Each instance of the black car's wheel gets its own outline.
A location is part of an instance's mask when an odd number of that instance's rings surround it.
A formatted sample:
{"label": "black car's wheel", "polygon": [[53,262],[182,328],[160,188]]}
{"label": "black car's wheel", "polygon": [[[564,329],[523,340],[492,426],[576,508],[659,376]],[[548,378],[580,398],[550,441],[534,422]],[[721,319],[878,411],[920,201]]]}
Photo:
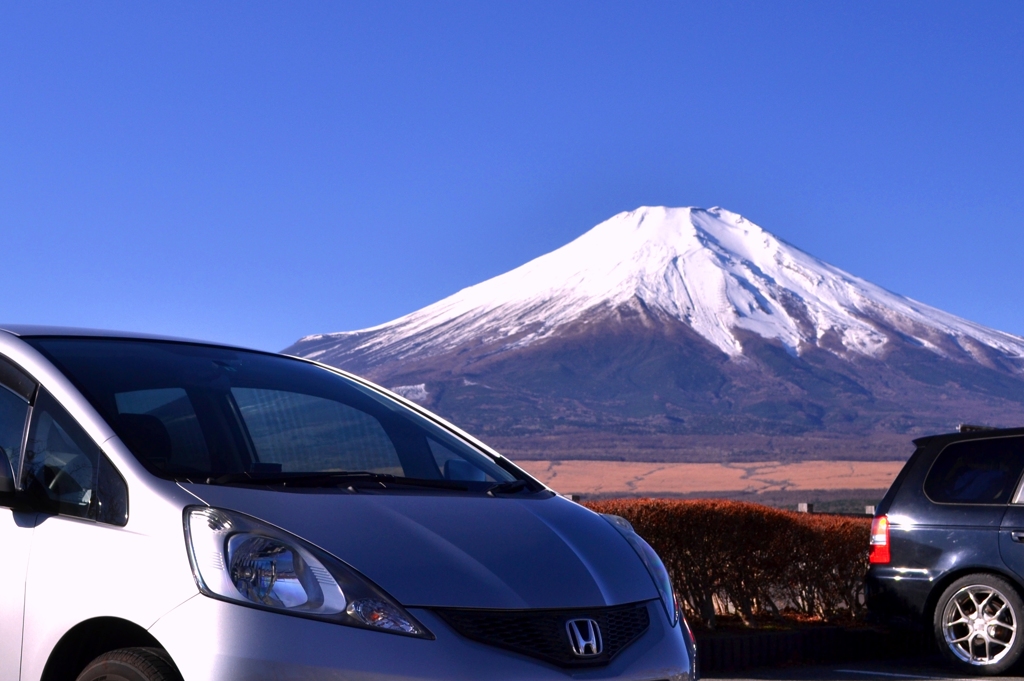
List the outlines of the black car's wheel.
{"label": "black car's wheel", "polygon": [[76,681],[182,681],[182,677],[163,651],[155,648],[126,648],[106,653],[93,660],[78,677]]}
{"label": "black car's wheel", "polygon": [[934,629],[936,640],[944,655],[964,672],[974,674],[999,674],[1009,669],[1019,660],[1024,649],[1024,634],[1021,630],[1024,605],[1015,588],[1004,579],[990,574],[967,575],[955,581],[940,596],[934,614]]}

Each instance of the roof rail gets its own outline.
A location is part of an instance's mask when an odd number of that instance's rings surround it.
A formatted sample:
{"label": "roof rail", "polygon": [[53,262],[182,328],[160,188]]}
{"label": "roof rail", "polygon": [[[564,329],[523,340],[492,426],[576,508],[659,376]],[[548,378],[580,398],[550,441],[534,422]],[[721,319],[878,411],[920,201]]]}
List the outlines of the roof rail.
{"label": "roof rail", "polygon": [[961,433],[976,432],[998,430],[998,428],[990,426],[960,423],[957,427],[957,432]]}

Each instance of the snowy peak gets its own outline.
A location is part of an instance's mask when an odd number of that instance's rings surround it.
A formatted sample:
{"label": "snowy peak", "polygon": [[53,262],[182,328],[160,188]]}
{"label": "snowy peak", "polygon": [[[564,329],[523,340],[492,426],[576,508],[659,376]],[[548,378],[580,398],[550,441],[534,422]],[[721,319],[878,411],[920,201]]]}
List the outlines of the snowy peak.
{"label": "snowy peak", "polygon": [[382,325],[361,331],[306,337],[299,344],[317,347],[306,356],[331,355],[332,340],[343,341],[347,352],[372,353],[391,359],[443,352],[469,343],[498,345],[510,349],[536,343],[554,335],[564,326],[626,306],[641,306],[654,315],[680,321],[730,357],[742,355],[742,331],[778,341],[795,356],[816,345],[839,355],[879,355],[896,336],[944,355],[954,349],[980,359],[991,349],[1010,358],[1024,358],[1024,339],[995,331],[892,293],[830,265],[786,243],[741,216],[723,209],[643,207],[612,217],[566,245],[506,273],[466,289],[418,311]]}
{"label": "snowy peak", "polygon": [[877,458],[900,456],[907,438],[950,428],[957,421],[1019,426],[1024,412],[1024,340],[973,323],[890,292],[805,253],[739,215],[723,209],[643,207],[610,218],[559,249],[396,320],[366,330],[305,337],[285,351],[360,373],[472,430],[513,456],[532,459],[695,460],[699,461]]}

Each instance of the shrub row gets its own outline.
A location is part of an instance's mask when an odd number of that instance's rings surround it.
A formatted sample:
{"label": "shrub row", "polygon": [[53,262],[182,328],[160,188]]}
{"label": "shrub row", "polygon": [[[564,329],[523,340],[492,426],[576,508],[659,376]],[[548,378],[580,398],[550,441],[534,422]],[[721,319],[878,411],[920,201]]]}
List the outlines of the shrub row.
{"label": "shrub row", "polygon": [[717,615],[738,615],[747,626],[765,618],[777,618],[786,613],[828,621],[858,616],[863,608],[863,578],[866,573],[870,519],[796,513],[750,503],[716,500],[629,499],[586,503],[593,510],[625,517],[656,550],[669,570],[686,616],[693,622],[714,629]]}

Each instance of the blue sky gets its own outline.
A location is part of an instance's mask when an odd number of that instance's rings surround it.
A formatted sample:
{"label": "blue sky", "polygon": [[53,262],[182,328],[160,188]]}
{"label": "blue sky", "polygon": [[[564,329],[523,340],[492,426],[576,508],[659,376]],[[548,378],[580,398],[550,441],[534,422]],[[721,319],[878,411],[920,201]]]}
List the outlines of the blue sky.
{"label": "blue sky", "polygon": [[516,2],[339,3],[5,3],[0,6],[0,229],[4,280],[0,320],[153,331],[279,349],[305,334],[361,328],[386,321],[550,251],[615,213],[647,204],[725,206],[822,259],[905,295],[1009,332],[1024,332],[1024,2]]}

